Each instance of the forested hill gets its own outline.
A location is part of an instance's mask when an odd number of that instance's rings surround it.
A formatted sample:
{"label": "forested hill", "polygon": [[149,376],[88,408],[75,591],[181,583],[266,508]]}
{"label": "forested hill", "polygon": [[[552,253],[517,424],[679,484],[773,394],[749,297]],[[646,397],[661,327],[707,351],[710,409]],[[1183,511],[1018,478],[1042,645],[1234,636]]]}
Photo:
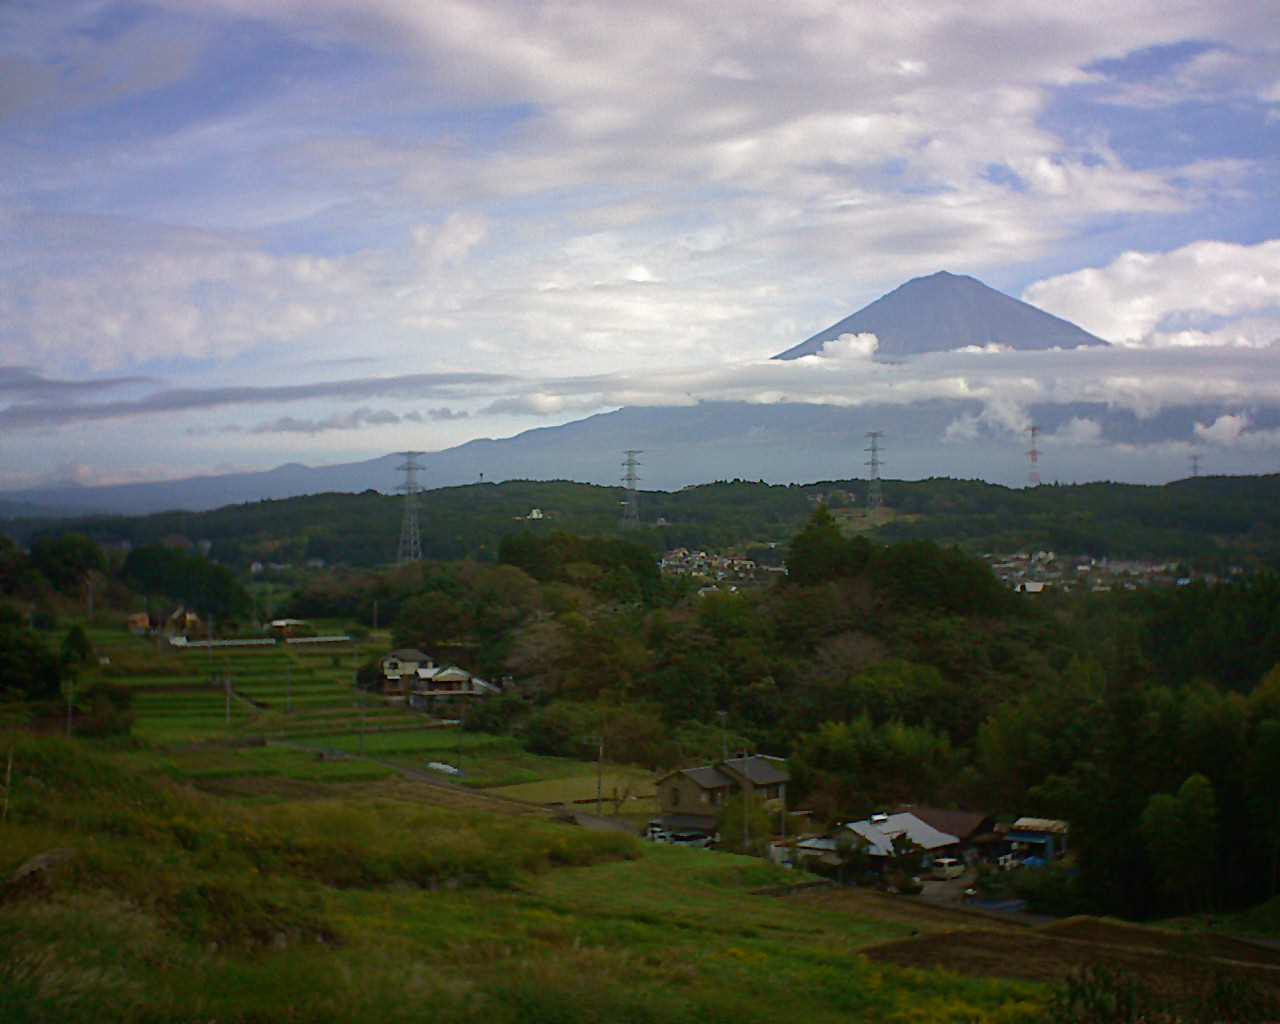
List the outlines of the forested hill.
{"label": "forested hill", "polygon": [[[938,478],[921,481],[883,481],[886,520],[872,534],[881,540],[929,539],[987,552],[1041,548],[1115,558],[1179,558],[1208,564],[1224,560],[1280,566],[1280,475],[1248,477],[1203,477],[1157,486],[1104,483],[1013,489],[981,482]],[[401,498],[368,491],[360,494],[326,494],[229,506],[209,512],[172,512],[139,517],[89,517],[58,521],[10,518],[0,528],[21,543],[47,531],[84,533],[101,543],[128,541],[135,545],[183,538],[212,543],[211,557],[234,566],[254,561],[296,562],[310,558],[355,565],[375,565],[395,558],[402,512]],[[641,492],[641,525],[631,535],[656,550],[680,546],[719,549],[784,542],[801,526],[818,501],[825,501],[849,528],[863,529],[866,481],[846,480],[800,485],[773,485],[740,481],[712,483],[671,492]],[[561,481],[506,481],[424,491],[419,500],[424,557],[493,559],[502,536],[527,530],[598,535],[618,531],[622,489]],[[528,518],[538,508],[544,518]]]}

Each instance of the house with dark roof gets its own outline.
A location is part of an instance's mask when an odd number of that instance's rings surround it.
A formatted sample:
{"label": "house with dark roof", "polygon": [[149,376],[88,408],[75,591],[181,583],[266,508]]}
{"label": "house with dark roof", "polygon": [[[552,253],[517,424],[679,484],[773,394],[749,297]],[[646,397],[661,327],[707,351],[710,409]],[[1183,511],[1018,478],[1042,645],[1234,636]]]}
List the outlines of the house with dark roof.
{"label": "house with dark roof", "polygon": [[897,808],[895,812],[907,812],[940,832],[955,836],[958,841],[956,850],[950,852],[975,856],[969,852],[979,847],[990,844],[998,839],[995,833],[996,823],[994,816],[978,811],[935,808],[921,805],[904,805]]}
{"label": "house with dark roof", "polygon": [[676,770],[658,778],[656,785],[662,827],[672,831],[699,831],[709,834],[715,833],[717,814],[726,801],[742,793],[755,800],[780,801],[785,807],[786,785],[789,779],[784,759],[762,755],[753,755],[728,759],[707,765]]}

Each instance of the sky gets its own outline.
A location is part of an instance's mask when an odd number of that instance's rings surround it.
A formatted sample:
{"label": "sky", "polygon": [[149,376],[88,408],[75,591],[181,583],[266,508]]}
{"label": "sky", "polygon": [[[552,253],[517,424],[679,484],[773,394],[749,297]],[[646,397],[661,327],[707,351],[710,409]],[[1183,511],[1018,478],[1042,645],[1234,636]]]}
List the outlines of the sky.
{"label": "sky", "polygon": [[[161,479],[303,462],[317,466],[512,434],[631,404],[676,405],[720,399],[848,404],[961,397],[983,401],[983,413],[952,424],[940,441],[1017,435],[1033,402],[1099,401],[1148,416],[1183,403],[1216,410],[1165,444],[1256,473],[1280,470],[1280,317],[1280,1],[896,2],[583,3],[443,0],[7,0],[0,4],[0,489]],[[1113,347],[1064,353],[954,352],[892,366],[871,362],[875,338],[846,338],[820,356],[783,364],[768,359],[909,279],[943,270],[967,274],[1093,331]],[[1091,420],[1072,427],[1106,479],[1109,440]]]}

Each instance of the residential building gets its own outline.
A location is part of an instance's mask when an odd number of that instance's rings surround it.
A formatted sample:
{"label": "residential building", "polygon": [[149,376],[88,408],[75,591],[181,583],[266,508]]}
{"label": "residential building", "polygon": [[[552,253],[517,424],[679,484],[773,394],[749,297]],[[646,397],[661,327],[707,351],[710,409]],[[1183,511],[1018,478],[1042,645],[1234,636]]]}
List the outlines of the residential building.
{"label": "residential building", "polygon": [[789,779],[784,759],[762,755],[752,755],[728,759],[707,765],[676,770],[658,778],[656,785],[662,827],[674,831],[700,831],[710,835],[715,832],[718,812],[727,800],[744,792],[751,800],[780,801],[785,808],[786,786]]}

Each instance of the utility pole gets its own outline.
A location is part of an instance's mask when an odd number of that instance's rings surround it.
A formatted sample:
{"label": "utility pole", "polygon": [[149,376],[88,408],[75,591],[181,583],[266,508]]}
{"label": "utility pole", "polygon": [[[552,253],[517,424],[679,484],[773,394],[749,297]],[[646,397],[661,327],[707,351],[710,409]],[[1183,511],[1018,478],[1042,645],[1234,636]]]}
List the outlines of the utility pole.
{"label": "utility pole", "polygon": [[68,677],[65,688],[66,698],[66,735],[69,739],[72,733],[72,725],[74,692],[75,686],[74,669],[70,669],[68,673]]}
{"label": "utility pole", "polygon": [[7,819],[11,786],[14,749],[11,744],[8,754],[5,780],[3,809],[0,812],[0,824],[3,824]]}
{"label": "utility pole", "polygon": [[717,715],[720,720],[722,735],[722,761],[728,761],[727,740],[727,710],[718,710]]}
{"label": "utility pole", "polygon": [[290,660],[288,674],[287,705],[287,713],[291,714],[293,710],[292,699],[293,677],[294,672],[292,659]]}
{"label": "utility pole", "polygon": [[602,816],[602,772],[604,745],[604,735],[602,730],[598,737],[597,768],[597,795],[596,806],[597,816]]}
{"label": "utility pole", "polygon": [[231,680],[229,675],[224,674],[222,680],[224,689],[225,705],[225,716],[226,724],[229,730],[231,723]]}

